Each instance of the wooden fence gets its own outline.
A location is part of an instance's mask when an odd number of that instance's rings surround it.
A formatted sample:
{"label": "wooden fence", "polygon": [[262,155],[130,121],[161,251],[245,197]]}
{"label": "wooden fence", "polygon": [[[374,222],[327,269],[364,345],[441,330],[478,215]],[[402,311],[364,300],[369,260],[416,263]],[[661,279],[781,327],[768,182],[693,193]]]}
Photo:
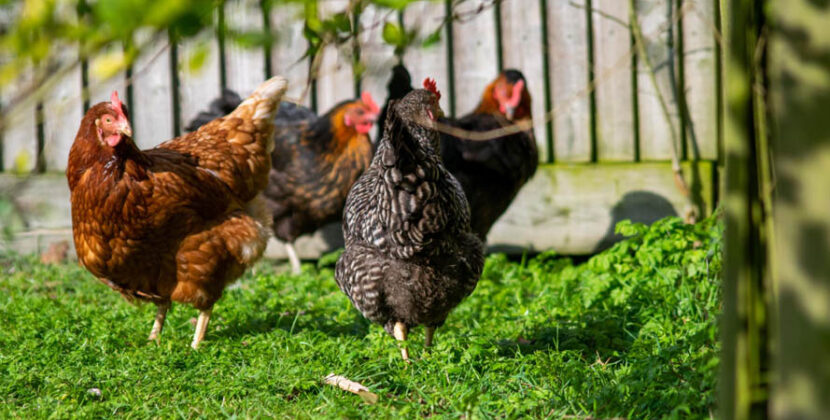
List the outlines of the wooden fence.
{"label": "wooden fence", "polygon": [[[519,197],[514,218],[507,214],[493,232],[490,242],[585,253],[605,238],[614,207],[631,191],[657,191],[677,211],[684,199],[674,189],[669,162],[676,150],[679,159],[710,162],[703,170],[693,163],[697,191],[707,191],[706,207],[712,207],[716,184],[713,162],[718,160],[721,141],[720,60],[718,40],[719,0],[635,0],[633,13],[640,23],[651,68],[637,56],[626,0],[469,0],[455,5],[450,0],[416,2],[402,13],[370,8],[360,13],[360,60],[366,67],[360,78],[354,78],[350,59],[332,45],[324,50],[318,77],[304,97],[310,62],[302,58],[307,44],[302,35],[302,5],[278,3],[266,10],[259,0],[227,0],[220,16],[230,29],[265,29],[276,36],[270,49],[246,49],[212,32],[177,46],[161,40],[142,55],[129,71],[107,80],[96,80],[94,69],[107,58],[106,52],[58,79],[40,102],[19,106],[7,117],[2,139],[0,170],[7,172],[62,172],[65,168],[69,149],[86,106],[104,100],[116,88],[131,106],[135,139],[140,148],[151,147],[175,135],[225,87],[245,95],[272,73],[286,76],[292,84],[288,94],[320,112],[366,89],[382,104],[391,67],[398,62],[392,47],[382,43],[383,21],[399,21],[425,36],[444,24],[441,40],[430,48],[410,47],[401,58],[416,81],[433,76],[443,94],[441,106],[448,114],[458,116],[473,110],[484,87],[503,68],[518,68],[525,74],[533,100],[534,127],[542,161],[549,163]],[[596,171],[588,184],[628,182],[609,191],[583,190],[574,170]],[[321,1],[320,14],[345,10],[349,0]],[[571,213],[585,208],[595,225],[580,225]],[[550,229],[529,229],[523,218],[544,218]],[[567,210],[536,202],[544,195],[561,204],[566,189]],[[189,71],[190,63],[207,48],[206,63],[197,71]],[[524,223],[531,237],[517,239],[512,223]],[[543,238],[586,236],[575,242]],[[7,100],[17,94],[13,85],[0,98]],[[576,163],[596,163],[596,167],[578,169]],[[578,185],[562,186],[569,178]],[[77,51],[67,50],[67,57],[77,56]],[[457,19],[444,19],[451,12]]]}

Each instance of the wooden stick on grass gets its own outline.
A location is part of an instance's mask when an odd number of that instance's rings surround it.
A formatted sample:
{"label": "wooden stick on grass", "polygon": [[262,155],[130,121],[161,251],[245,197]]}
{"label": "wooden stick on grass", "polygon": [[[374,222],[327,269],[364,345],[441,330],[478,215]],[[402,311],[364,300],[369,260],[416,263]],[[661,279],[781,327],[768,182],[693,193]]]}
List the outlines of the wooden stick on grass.
{"label": "wooden stick on grass", "polygon": [[358,395],[366,402],[370,404],[375,404],[378,400],[377,394],[370,392],[368,388],[361,384],[353,381],[343,376],[332,373],[324,378],[326,384],[336,386],[344,390]]}

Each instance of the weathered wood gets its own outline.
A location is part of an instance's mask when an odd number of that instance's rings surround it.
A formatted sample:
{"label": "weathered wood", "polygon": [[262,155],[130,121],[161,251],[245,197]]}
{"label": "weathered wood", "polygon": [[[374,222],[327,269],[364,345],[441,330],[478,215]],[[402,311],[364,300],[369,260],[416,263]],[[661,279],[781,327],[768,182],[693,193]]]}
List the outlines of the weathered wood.
{"label": "weathered wood", "polygon": [[[265,57],[264,50],[260,47],[247,47],[239,44],[230,35],[225,38],[226,43],[225,63],[227,79],[227,88],[233,90],[244,97],[250,94],[261,83],[265,80]],[[225,3],[225,21],[229,32],[263,31],[262,11],[258,0],[230,0]]]}
{"label": "weathered wood", "polygon": [[[564,254],[587,254],[607,245],[617,237],[613,236],[615,223],[623,219],[648,222],[673,214],[683,214],[685,200],[675,186],[670,163],[595,165],[571,164],[543,165],[520,193],[506,214],[496,223],[488,239],[491,250],[515,253],[553,249]],[[30,218],[32,225],[44,229],[43,233],[64,232],[71,226],[70,222],[68,189],[62,176],[41,176],[33,179],[21,195],[26,207],[33,209]],[[317,258],[322,254],[343,246],[340,225],[334,222],[312,235],[301,237],[295,245],[301,258]],[[707,161],[697,164],[701,175],[701,185],[707,211],[711,211],[713,199],[713,165]],[[268,258],[285,258],[284,248],[276,240],[272,240],[266,252]],[[15,179],[8,176],[0,176],[0,186]],[[684,169],[690,173],[690,164],[685,163]]]}
{"label": "weathered wood", "polygon": [[382,106],[387,96],[387,84],[391,74],[391,69],[397,62],[394,52],[395,48],[385,43],[382,36],[385,22],[397,23],[397,12],[369,5],[361,14],[360,19],[361,24],[360,35],[360,61],[364,68],[361,78],[361,90],[370,93],[375,101]]}
{"label": "weathered wood", "polygon": [[716,43],[715,0],[688,0],[684,3],[688,9],[682,19],[683,38],[684,91],[688,114],[685,126],[688,158],[717,159],[718,150],[717,131],[718,94],[716,83],[717,78],[716,59]]}
{"label": "weathered wood", "polygon": [[[178,49],[178,62],[180,102],[180,122],[182,129],[201,111],[208,109],[210,102],[219,96],[221,90],[220,69],[220,58],[218,43],[215,34],[211,31],[206,31],[197,39],[184,42]],[[201,67],[197,68],[190,68],[190,63],[194,54],[203,54],[206,50],[207,54]]]}
{"label": "weathered wood", "polygon": [[527,4],[526,2],[508,1],[501,4],[502,45],[503,65],[505,69],[514,68],[520,70],[524,75],[527,81],[527,87],[531,95],[534,129],[540,160],[544,161],[548,154],[548,148],[545,120],[546,116],[545,107],[545,77],[543,62],[544,41],[542,37],[542,27],[541,10],[538,4]]}
{"label": "weathered wood", "polygon": [[[744,420],[770,418],[767,397],[772,380],[768,355],[770,344],[767,340],[771,321],[767,305],[771,298],[765,295],[770,285],[769,247],[774,241],[766,227],[765,217],[770,217],[762,197],[768,197],[770,189],[761,186],[770,181],[758,172],[757,164],[762,159],[756,153],[755,146],[769,144],[757,130],[765,124],[754,117],[764,113],[755,107],[764,105],[751,81],[763,78],[756,60],[758,52],[764,18],[760,12],[761,4],[752,0],[730,0],[724,3],[729,7],[728,50],[725,73],[727,111],[725,129],[726,166],[725,170],[726,186],[724,194],[725,216],[723,291],[723,311],[720,324],[722,341],[719,411],[722,418]],[[797,340],[799,347],[804,343],[802,335]],[[789,416],[785,418],[801,418],[805,416]]]}
{"label": "weathered wood", "polygon": [[[133,67],[133,85],[134,107],[131,111],[131,116],[135,143],[142,149],[150,148],[174,136],[174,118],[172,93],[173,89],[170,60],[170,45],[166,36],[151,45],[136,61]],[[139,42],[148,40],[139,38]]]}
{"label": "weathered wood", "polygon": [[[44,138],[44,151],[46,170],[65,170],[68,161],[69,151],[79,127],[82,116],[82,84],[80,67],[77,67],[56,82],[48,95],[44,96],[43,108],[45,117],[43,122]],[[77,59],[77,50],[67,50],[68,55],[73,55],[72,59]]]}
{"label": "weathered wood", "polygon": [[[26,68],[16,80],[8,85],[1,91],[3,115],[3,166],[6,172],[28,172],[35,167],[37,152],[37,140],[35,103],[32,97],[22,97],[24,93],[32,89],[32,72]],[[13,104],[12,101],[21,101]]]}
{"label": "weathered wood", "polygon": [[[498,221],[489,234],[488,243],[492,249],[518,253],[525,249],[540,251],[551,249],[564,254],[588,254],[611,244],[615,238],[614,229],[616,223],[625,219],[644,222],[650,222],[666,216],[684,214],[687,202],[675,185],[669,163],[595,165],[567,164],[542,166],[533,179],[522,189],[509,209]],[[701,175],[701,186],[708,213],[712,207],[713,165],[707,162],[697,165]],[[687,163],[683,166],[688,173],[691,165]]]}
{"label": "weathered wood", "polygon": [[426,1],[412,4],[404,11],[404,24],[407,29],[417,28],[419,39],[424,39],[441,28],[440,40],[434,44],[425,48],[417,44],[406,50],[404,56],[404,63],[411,75],[414,87],[420,88],[423,80],[428,77],[435,79],[439,91],[443,92],[439,103],[444,112],[449,116],[449,98],[451,94],[449,87],[449,75],[446,31],[441,27],[445,14],[443,2]]}
{"label": "weathered wood", "polygon": [[289,84],[285,100],[296,100],[301,99],[301,103],[307,106],[310,104],[310,94],[304,95],[308,84],[309,60],[302,58],[305,52],[307,42],[303,36],[303,6],[296,4],[278,2],[271,9],[269,14],[272,32],[275,37],[271,52],[272,68],[274,75],[281,75],[287,78]]}
{"label": "weathered wood", "polygon": [[[82,116],[83,107],[82,90],[82,73],[80,65],[73,67],[70,71],[57,80],[50,80],[51,87],[47,94],[43,96],[43,124],[44,142],[43,151],[46,171],[66,169],[70,149],[78,130]],[[75,63],[80,59],[79,44],[58,46],[56,54],[60,63],[70,64]],[[58,13],[70,16],[72,21],[77,21],[77,14],[68,2],[58,5]]]}
{"label": "weathered wood", "polygon": [[[636,8],[646,47],[657,81],[656,91],[643,60],[638,60],[637,75],[640,155],[643,160],[670,160],[673,154],[671,141],[673,132],[679,142],[681,134],[680,129],[680,114],[677,107],[676,89],[678,81],[674,37],[678,28],[674,23],[675,12],[673,0],[636,0]],[[665,117],[659,101],[658,90],[667,104],[670,115],[669,122]],[[682,149],[678,143],[678,152]]]}
{"label": "weathered wood", "polygon": [[[321,62],[317,78],[317,95],[318,113],[322,114],[330,109],[339,102],[356,97],[354,86],[354,77],[351,65],[351,58],[350,51],[346,50],[347,46],[327,45],[322,54]],[[321,17],[328,17],[345,10],[349,4],[349,0],[332,0],[321,2],[319,6]]]}
{"label": "weathered wood", "polygon": [[594,10],[592,15],[594,38],[594,49],[596,114],[597,158],[601,161],[633,161],[635,157],[635,138],[633,85],[632,52],[631,34],[629,24],[629,2],[618,0],[594,0],[592,4]]}
{"label": "weathered wood", "polygon": [[[767,197],[774,201],[774,235],[769,241],[772,248],[773,291],[765,296],[767,304],[773,296],[771,348],[773,373],[766,377],[771,382],[770,419],[825,419],[830,411],[830,371],[826,367],[830,351],[830,217],[830,195],[828,191],[830,176],[830,119],[826,116],[830,105],[830,78],[827,73],[830,63],[830,3],[807,0],[779,1],[764,3],[765,16],[761,42],[768,41],[769,49],[765,56],[768,60],[769,92],[753,89],[756,95],[768,93],[770,120],[768,124],[774,174],[767,173],[770,188]],[[758,148],[757,161],[770,157]]]}
{"label": "weathered wood", "polygon": [[475,14],[488,1],[480,0],[470,0],[453,7],[453,13],[462,17],[454,22],[452,27],[453,45],[452,55],[454,64],[454,87],[456,116],[464,115],[472,111],[479,104],[483,90],[498,74],[498,63],[494,12],[492,8],[487,8]]}
{"label": "weathered wood", "polygon": [[100,102],[109,101],[113,91],[117,90],[122,101],[127,102],[126,79],[126,74],[122,71],[112,75],[103,73],[110,66],[109,62],[123,59],[123,47],[119,45],[107,48],[89,59],[89,67],[87,92],[89,100],[89,105],[92,106]]}
{"label": "weathered wood", "polygon": [[556,0],[548,2],[548,44],[549,48],[552,107],[555,111],[553,126],[554,159],[558,162],[585,162],[591,160],[591,128],[589,80],[589,50],[587,34],[587,17],[585,9],[585,0]]}

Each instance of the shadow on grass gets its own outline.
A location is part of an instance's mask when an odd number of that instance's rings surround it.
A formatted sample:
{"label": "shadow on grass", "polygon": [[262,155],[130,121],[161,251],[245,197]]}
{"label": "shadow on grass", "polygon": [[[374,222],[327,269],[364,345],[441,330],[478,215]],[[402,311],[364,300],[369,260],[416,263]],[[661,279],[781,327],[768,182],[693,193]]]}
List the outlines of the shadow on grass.
{"label": "shadow on grass", "polygon": [[242,318],[230,319],[226,321],[227,327],[215,333],[215,337],[238,338],[253,335],[266,334],[278,329],[294,334],[306,331],[318,331],[332,337],[344,337],[349,336],[359,338],[366,336],[369,331],[369,323],[360,317],[355,316],[351,323],[345,324],[334,320],[331,313],[323,310],[303,310],[298,312],[263,311],[255,315],[247,315]]}
{"label": "shadow on grass", "polygon": [[636,331],[626,330],[623,320],[619,318],[603,318],[583,321],[584,325],[570,320],[553,320],[549,323],[532,327],[526,337],[521,336],[514,339],[503,339],[496,342],[499,349],[499,356],[515,358],[525,354],[541,351],[576,351],[586,360],[601,357],[609,357],[613,354],[625,353],[631,347]]}

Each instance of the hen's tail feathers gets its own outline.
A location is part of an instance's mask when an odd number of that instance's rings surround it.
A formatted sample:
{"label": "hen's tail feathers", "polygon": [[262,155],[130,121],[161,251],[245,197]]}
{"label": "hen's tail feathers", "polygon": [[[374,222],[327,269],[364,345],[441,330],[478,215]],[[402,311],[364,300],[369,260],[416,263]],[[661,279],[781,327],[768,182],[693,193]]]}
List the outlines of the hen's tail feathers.
{"label": "hen's tail feathers", "polygon": [[226,88],[222,93],[222,95],[211,102],[208,110],[200,112],[194,119],[189,122],[185,129],[190,132],[195,131],[202,126],[212,121],[217,118],[223,117],[231,113],[239,106],[242,101],[241,97],[235,92]]}
{"label": "hen's tail feathers", "polygon": [[279,103],[287,88],[287,80],[279,75],[264,82],[230,114],[230,116],[251,118],[255,124],[259,124],[263,122],[270,123],[276,115]]}
{"label": "hen's tail feathers", "polygon": [[392,70],[392,75],[387,86],[387,90],[388,94],[387,101],[382,110],[378,120],[379,136],[382,136],[390,104],[391,101],[400,99],[413,90],[411,75],[403,64],[397,64]]}

